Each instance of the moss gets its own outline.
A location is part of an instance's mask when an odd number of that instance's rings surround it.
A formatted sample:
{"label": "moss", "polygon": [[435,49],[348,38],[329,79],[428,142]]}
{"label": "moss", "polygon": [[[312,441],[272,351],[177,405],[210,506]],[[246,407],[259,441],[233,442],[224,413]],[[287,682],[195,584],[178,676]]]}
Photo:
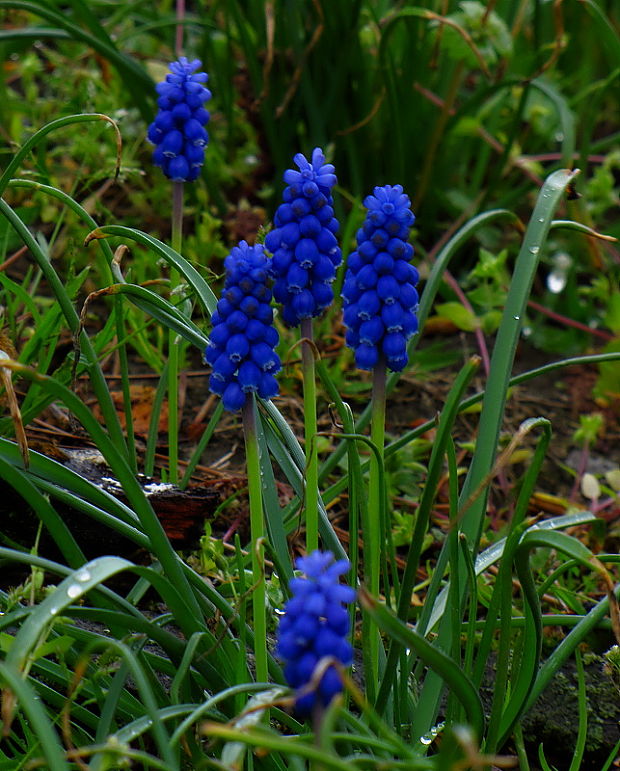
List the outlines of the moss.
{"label": "moss", "polygon": [[[579,726],[577,678],[574,664],[568,663],[556,675],[532,708],[522,720],[524,739],[531,748],[532,756],[536,755],[539,744],[543,744],[547,761],[559,768],[567,767],[572,758]],[[620,704],[615,684],[605,672],[603,658],[593,654],[588,656],[585,668],[588,727],[585,754],[581,767],[582,771],[600,769],[602,762],[607,758],[620,737]]]}

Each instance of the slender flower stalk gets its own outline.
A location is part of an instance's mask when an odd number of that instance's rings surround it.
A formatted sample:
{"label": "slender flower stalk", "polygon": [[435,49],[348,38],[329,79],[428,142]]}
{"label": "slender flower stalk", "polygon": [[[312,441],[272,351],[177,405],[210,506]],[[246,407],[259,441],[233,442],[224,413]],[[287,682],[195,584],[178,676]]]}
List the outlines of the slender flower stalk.
{"label": "slender flower stalk", "polygon": [[332,284],[341,261],[341,253],[335,236],[340,226],[334,215],[331,189],[337,183],[333,165],[325,163],[325,157],[320,148],[315,148],[309,162],[303,154],[297,154],[294,159],[298,168],[285,171],[284,181],[288,184],[283,193],[283,203],[279,206],[274,219],[275,227],[266,237],[265,246],[273,254],[272,273],[275,279],[274,297],[282,306],[282,318],[289,327],[301,326],[306,464],[305,509],[306,539],[307,551],[318,549],[318,510],[319,506],[318,477],[316,397],[312,319],[328,307],[333,300]]}
{"label": "slender flower stalk", "polygon": [[[169,479],[172,484],[178,484],[178,384],[180,339],[176,332],[169,330],[168,337],[168,459]],[[173,188],[172,227],[171,245],[174,250],[181,254],[183,233],[183,207],[184,181],[173,181]],[[178,278],[176,270],[170,268],[170,289],[172,294],[177,284]]]}
{"label": "slender flower stalk", "polygon": [[369,504],[366,510],[370,513],[368,525],[370,537],[365,549],[368,554],[369,569],[366,581],[371,591],[375,596],[379,596],[381,571],[380,560],[382,538],[386,537],[384,530],[386,523],[380,521],[379,513],[382,509],[382,503],[380,499],[382,492],[382,486],[380,480],[384,459],[386,400],[386,368],[385,359],[382,354],[373,371],[373,378],[371,402],[372,406],[371,419],[371,440],[377,449],[377,454],[372,453],[370,461],[369,488]]}
{"label": "slender flower stalk", "polygon": [[243,240],[225,259],[226,277],[224,290],[211,319],[213,325],[204,359],[212,366],[209,390],[221,396],[224,408],[229,411],[242,411],[249,490],[253,580],[254,584],[253,601],[256,677],[259,682],[267,682],[266,613],[266,599],[263,550],[264,527],[260,460],[256,420],[255,395],[268,399],[278,394],[278,385],[274,376],[281,366],[275,347],[280,339],[273,325],[272,294],[270,286],[269,263],[261,245],[251,247]]}
{"label": "slender flower stalk", "polygon": [[266,593],[264,563],[264,526],[261,481],[260,458],[256,426],[255,397],[252,393],[242,408],[242,417],[245,445],[249,495],[251,540],[252,544],[251,555],[254,586],[252,597],[254,637],[255,675],[257,682],[268,682],[268,663],[266,642],[267,638],[266,609]]}
{"label": "slender flower stalk", "polygon": [[[362,524],[365,552],[365,582],[376,597],[379,593],[382,558],[386,557],[383,546],[386,542],[388,523],[381,521],[383,460],[385,431],[386,391],[387,368],[399,372],[407,365],[407,341],[417,330],[418,295],[415,286],[418,280],[418,272],[409,262],[414,250],[408,242],[410,228],[415,219],[410,207],[410,201],[400,185],[393,186],[375,187],[373,194],[363,201],[368,211],[364,224],[357,234],[357,249],[349,256],[342,294],[344,301],[344,320],[347,327],[346,342],[355,352],[355,360],[358,368],[373,371],[371,418],[371,439],[379,454],[371,458],[369,481],[369,502],[366,519]],[[368,631],[366,664],[369,672],[368,682],[370,699],[379,676],[379,630]]]}
{"label": "slender flower stalk", "polygon": [[[311,319],[302,319],[301,324],[304,409],[304,429],[306,452],[305,508],[306,512],[306,548],[308,552],[318,549],[318,509],[319,505],[318,480],[317,425],[316,390],[316,379],[314,358],[315,352],[313,345],[313,333]],[[316,511],[316,517],[313,516]]]}
{"label": "slender flower stalk", "polygon": [[185,14],[185,0],[176,0],[176,20],[177,22],[175,32],[175,49],[177,56],[182,55],[183,51],[184,26]]}
{"label": "slender flower stalk", "polygon": [[[194,181],[199,175],[203,164],[208,137],[205,127],[210,117],[203,104],[212,96],[204,84],[209,80],[205,72],[194,72],[202,66],[199,59],[191,61],[181,55],[179,60],[170,64],[170,70],[164,82],[157,85],[159,111],[148,131],[148,138],[155,146],[153,161],[173,183],[172,228],[172,248],[180,254],[182,246],[183,208],[183,186],[185,181]],[[170,330],[168,349],[168,423],[169,473],[170,481],[176,484],[178,480],[178,397],[179,341],[176,333]],[[177,51],[182,47],[182,23],[177,26]],[[175,270],[170,271],[170,289],[174,290],[178,280]],[[181,2],[178,7],[181,21],[184,9]]]}

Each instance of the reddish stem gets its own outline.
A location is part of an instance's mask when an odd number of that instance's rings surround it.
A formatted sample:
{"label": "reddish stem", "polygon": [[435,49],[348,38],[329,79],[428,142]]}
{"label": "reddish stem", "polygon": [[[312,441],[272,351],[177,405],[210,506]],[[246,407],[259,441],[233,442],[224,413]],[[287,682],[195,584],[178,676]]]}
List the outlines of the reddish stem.
{"label": "reddish stem", "polygon": [[176,54],[178,59],[183,53],[183,47],[184,27],[183,23],[185,16],[185,0],[176,0],[176,13],[177,23],[176,27],[175,48]]}
{"label": "reddish stem", "polygon": [[[447,269],[444,274],[444,278],[455,293],[461,303],[470,313],[474,314],[473,308],[456,280]],[[481,329],[477,325],[474,332],[478,344],[480,355],[482,360],[485,373],[488,377],[490,370],[490,361],[485,339]]]}
{"label": "reddish stem", "polygon": [[589,333],[607,341],[613,340],[614,336],[604,331],[592,328],[582,323],[569,318],[555,312],[530,299],[527,304],[533,309],[563,324]]}

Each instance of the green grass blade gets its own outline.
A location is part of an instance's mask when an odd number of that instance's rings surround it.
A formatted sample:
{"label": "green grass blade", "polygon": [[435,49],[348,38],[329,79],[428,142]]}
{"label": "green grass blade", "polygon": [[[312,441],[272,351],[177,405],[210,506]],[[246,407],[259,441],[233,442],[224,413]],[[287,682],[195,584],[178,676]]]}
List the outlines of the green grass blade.
{"label": "green grass blade", "polygon": [[578,708],[579,720],[577,740],[570,766],[568,771],[579,771],[582,762],[585,749],[588,731],[588,704],[586,690],[585,674],[583,660],[580,650],[578,647],[575,651],[575,660],[577,673],[578,691]]}
{"label": "green grass blade", "polygon": [[526,626],[524,632],[524,639],[526,643],[523,647],[522,660],[518,675],[512,675],[513,690],[501,718],[499,746],[508,738],[514,724],[523,713],[536,679],[542,646],[542,620],[539,600],[529,564],[529,554],[532,549],[539,547],[554,549],[591,568],[592,552],[583,544],[575,538],[560,532],[535,530],[530,529],[523,537],[515,555],[515,564],[524,594]]}
{"label": "green grass blade", "polygon": [[80,327],[80,320],[67,293],[63,283],[37,241],[33,237],[27,227],[4,200],[0,198],[0,214],[4,215],[20,236],[35,258],[51,289],[53,294],[61,308],[67,324],[73,336],[79,336],[80,345],[85,356],[88,373],[110,435],[116,446],[127,454],[127,448],[117,413],[108,389],[107,384],[88,335]]}
{"label": "green grass blade", "polygon": [[24,502],[29,505],[51,535],[57,546],[70,566],[76,568],[87,560],[77,544],[70,530],[62,518],[50,503],[46,496],[42,495],[25,473],[0,457],[0,478],[17,492]]}
{"label": "green grass blade", "polygon": [[186,488],[199,461],[215,431],[224,410],[222,402],[223,401],[219,400],[208,423],[188,462],[182,479],[179,484],[180,489],[186,489]]}
{"label": "green grass blade", "polygon": [[[480,359],[476,357],[462,368],[449,393],[440,417],[437,432],[428,466],[428,472],[416,518],[416,522],[410,542],[398,600],[398,617],[404,621],[408,616],[416,573],[422,548],[423,539],[427,529],[432,506],[437,492],[438,481],[444,469],[444,459],[452,428],[458,412],[458,406],[464,392],[480,363]],[[392,640],[389,650],[385,673],[377,698],[377,709],[381,712],[386,704],[396,671],[398,658],[400,654],[400,646]],[[423,617],[420,621],[420,634],[424,635],[424,622]],[[432,602],[428,606],[430,611]]]}
{"label": "green grass blade", "polygon": [[557,112],[561,128],[561,140],[562,154],[561,163],[566,168],[571,168],[573,165],[573,159],[575,151],[576,141],[575,117],[568,104],[565,98],[553,84],[541,78],[537,78],[531,82],[531,86],[536,88],[542,92],[553,104]]}
{"label": "green grass blade", "polygon": [[543,429],[543,435],[537,443],[534,457],[528,468],[523,481],[504,547],[494,590],[488,608],[482,636],[478,647],[473,680],[480,687],[499,615],[499,647],[496,666],[496,675],[493,691],[493,699],[487,731],[486,745],[487,751],[494,751],[499,730],[502,708],[505,698],[510,661],[512,626],[512,566],[515,553],[526,526],[523,521],[526,514],[530,498],[551,438],[550,422],[543,418],[531,419],[530,427],[540,425]]}
{"label": "green grass blade", "polygon": [[[269,457],[269,448],[283,449],[278,441],[271,425],[265,418],[264,413],[259,413],[257,423],[257,435],[260,452],[260,465],[261,469],[260,480],[265,520],[267,526],[268,540],[278,572],[285,584],[293,577],[293,571],[286,534],[283,523],[283,512],[278,499],[278,488]],[[280,462],[281,469],[285,465]]]}
{"label": "green grass blade", "polygon": [[[590,523],[596,521],[596,515],[588,511],[581,511],[573,514],[564,515],[544,520],[532,526],[531,530],[541,530],[564,529]],[[506,538],[502,538],[483,552],[479,553],[474,563],[475,575],[479,576],[491,566],[501,559],[506,545]],[[426,631],[434,630],[445,612],[447,597],[447,587],[442,590],[433,606]]]}
{"label": "green grass blade", "polygon": [[[552,652],[541,666],[522,711],[527,711],[532,706],[560,668],[572,654],[578,645],[586,640],[593,630],[597,628],[601,621],[609,612],[609,601],[606,596],[596,604],[572,629]],[[620,598],[620,583],[614,588],[615,598]]]}
{"label": "green grass blade", "polygon": [[90,590],[117,573],[134,566],[124,558],[107,556],[95,559],[87,563],[64,579],[53,592],[44,599],[32,612],[18,631],[6,659],[6,665],[16,671],[21,671],[25,666],[27,660],[49,625],[63,611]]}
{"label": "green grass blade", "polygon": [[[544,246],[554,212],[576,172],[561,170],[554,173],[547,178],[541,190],[519,252],[492,356],[491,367],[480,419],[479,434],[473,459],[461,493],[461,501],[467,501],[472,494],[480,488],[493,466],[515,352],[531,287],[535,276],[541,250]],[[462,528],[476,553],[486,507],[486,493],[482,493],[463,517]]]}
{"label": "green grass blade", "polygon": [[[7,186],[22,162],[33,149],[50,133],[59,128],[75,124],[87,122],[97,122],[104,121],[110,124],[114,127],[116,133],[118,153],[120,157],[120,151],[121,139],[117,124],[109,117],[102,114],[95,113],[91,114],[71,115],[54,120],[39,130],[29,138],[15,154],[0,177],[0,195],[2,195]],[[4,4],[2,0],[0,0],[0,10]]]}
{"label": "green grass blade", "polygon": [[[274,425],[281,436],[284,445],[283,449],[291,459],[301,474],[305,464],[305,456],[294,433],[274,404],[270,401],[261,400],[260,404],[265,412],[273,421]],[[325,548],[333,552],[337,559],[346,559],[347,556],[327,516],[323,502],[319,496],[319,531]],[[294,487],[297,485],[290,480]]]}
{"label": "green grass blade", "polygon": [[381,629],[401,646],[414,650],[427,666],[437,673],[449,686],[451,690],[461,702],[466,712],[467,720],[479,739],[483,736],[484,726],[484,712],[479,695],[472,683],[453,660],[404,623],[394,614],[368,594],[363,588],[359,590],[359,600],[363,609],[370,614]]}
{"label": "green grass blade", "polygon": [[580,6],[585,8],[590,17],[594,20],[601,41],[609,56],[612,61],[610,66],[615,67],[620,66],[620,36],[608,17],[594,0],[580,0]]}
{"label": "green grass blade", "polygon": [[10,690],[18,701],[21,709],[26,713],[31,728],[39,740],[49,771],[70,771],[70,767],[65,758],[65,753],[57,735],[50,722],[40,701],[33,692],[31,688],[7,662],[0,661],[0,678],[4,689]]}
{"label": "green grass blade", "polygon": [[[436,294],[443,279],[443,275],[453,257],[478,230],[491,224],[496,221],[506,218],[517,221],[516,215],[511,211],[504,209],[498,209],[482,213],[465,223],[443,247],[437,256],[420,297],[420,302],[417,314],[419,328],[422,332],[434,302]],[[345,451],[344,443],[336,449],[322,466],[320,471],[319,482],[323,482],[326,477],[335,469]],[[371,408],[369,404],[362,413],[356,423],[356,430],[360,431],[368,425],[371,415]],[[388,377],[386,387],[388,394],[394,389],[400,377],[400,373],[391,373]],[[411,356],[420,338],[419,334],[412,337],[408,345],[408,354]]]}
{"label": "green grass blade", "polygon": [[154,292],[138,285],[124,283],[122,284],[115,284],[106,288],[102,293],[118,296],[125,296],[139,308],[150,315],[166,327],[172,330],[197,347],[200,351],[204,350],[209,341],[197,326],[175,306],[165,299]]}
{"label": "green grass blade", "polygon": [[214,311],[218,300],[205,280],[195,268],[177,252],[156,238],[133,228],[117,225],[101,226],[94,230],[86,237],[85,244],[89,244],[92,240],[114,236],[128,238],[139,243],[153,251],[181,274],[196,293],[204,309],[210,316]]}
{"label": "green grass blade", "polygon": [[138,516],[144,533],[149,536],[151,550],[161,562],[168,577],[184,593],[192,611],[189,615],[179,609],[177,616],[179,622],[190,634],[198,629],[201,612],[194,595],[189,588],[179,560],[167,537],[165,532],[151,505],[123,456],[95,419],[90,410],[75,394],[54,379],[40,374],[15,362],[8,361],[3,365],[19,372],[22,376],[39,383],[63,402],[81,423],[104,456],[123,488],[131,505]]}

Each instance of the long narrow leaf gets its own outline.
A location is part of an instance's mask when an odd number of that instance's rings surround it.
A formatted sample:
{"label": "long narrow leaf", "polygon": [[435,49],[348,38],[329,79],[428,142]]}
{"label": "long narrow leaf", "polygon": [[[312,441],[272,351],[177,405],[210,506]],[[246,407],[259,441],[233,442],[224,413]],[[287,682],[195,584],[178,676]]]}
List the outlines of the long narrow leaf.
{"label": "long narrow leaf", "polygon": [[110,236],[118,236],[131,239],[145,246],[162,258],[182,275],[195,292],[204,309],[210,316],[214,311],[217,304],[217,299],[205,280],[195,268],[177,252],[156,238],[136,229],[118,225],[110,225],[97,228],[86,237],[85,243],[88,244],[92,241]]}
{"label": "long narrow leaf", "polygon": [[40,701],[33,692],[31,688],[7,662],[0,661],[0,680],[5,690],[4,697],[8,697],[7,691],[11,691],[19,702],[21,709],[27,714],[31,729],[37,737],[50,771],[70,771],[70,765],[65,761],[64,751],[59,739],[50,722]]}
{"label": "long narrow leaf", "polygon": [[459,699],[465,709],[467,720],[479,739],[482,737],[484,728],[484,713],[481,701],[477,691],[458,665],[450,657],[434,646],[404,623],[394,614],[361,589],[359,593],[359,600],[364,610],[370,614],[382,630],[401,645],[416,651],[425,664],[430,667],[444,680]]}

